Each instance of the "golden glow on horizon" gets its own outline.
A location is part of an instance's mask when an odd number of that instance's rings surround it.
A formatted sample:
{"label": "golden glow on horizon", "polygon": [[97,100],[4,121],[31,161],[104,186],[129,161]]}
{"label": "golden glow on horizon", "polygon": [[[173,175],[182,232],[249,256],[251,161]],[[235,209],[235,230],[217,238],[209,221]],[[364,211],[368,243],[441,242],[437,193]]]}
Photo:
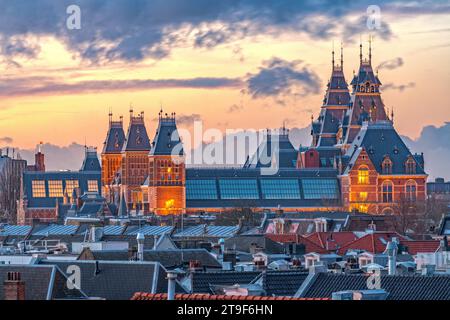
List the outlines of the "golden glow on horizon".
{"label": "golden glow on horizon", "polygon": [[[80,81],[147,79],[186,79],[199,77],[242,78],[249,73],[256,73],[262,62],[276,56],[290,61],[300,59],[320,76],[323,87],[317,95],[289,99],[286,106],[277,105],[273,98],[253,99],[248,95],[240,92],[241,88],[222,88],[200,89],[179,88],[144,90],[129,90],[94,93],[62,94],[2,97],[0,104],[0,128],[2,135],[12,137],[16,147],[32,148],[40,141],[60,145],[67,145],[73,142],[84,143],[101,147],[105,136],[108,120],[107,115],[109,108],[113,108],[114,118],[123,115],[127,127],[128,106],[132,103],[136,112],[141,110],[145,111],[149,134],[152,138],[157,124],[151,120],[156,118],[161,102],[165,110],[181,115],[200,114],[204,122],[204,127],[229,128],[254,128],[279,127],[288,118],[288,126],[306,127],[310,123],[311,109],[316,117],[320,110],[326,83],[330,74],[331,54],[331,41],[319,41],[288,32],[277,37],[267,36],[241,40],[209,50],[205,49],[181,48],[175,49],[167,59],[155,62],[149,60],[138,63],[114,63],[103,66],[89,65],[65,49],[63,44],[50,37],[39,38],[42,50],[37,61],[18,60],[23,68],[7,68],[0,80],[6,77],[56,77],[63,83],[76,83]],[[380,79],[385,84],[392,83],[396,85],[414,83],[414,87],[401,92],[393,90],[383,92],[383,99],[386,106],[395,110],[395,125],[400,132],[413,138],[418,136],[422,127],[430,124],[439,125],[450,119],[450,100],[448,90],[450,63],[449,59],[448,32],[430,33],[418,33],[422,31],[448,28],[449,15],[433,16],[433,26],[429,22],[429,17],[421,17],[404,20],[391,19],[389,23],[396,38],[388,42],[376,39],[373,46],[374,67],[383,61],[401,57],[405,65],[395,70],[380,70]],[[345,44],[344,68],[347,82],[351,80],[352,70],[358,67],[358,43]],[[232,50],[238,46],[242,48],[243,62]],[[231,105],[244,106],[239,111],[229,112]]]}

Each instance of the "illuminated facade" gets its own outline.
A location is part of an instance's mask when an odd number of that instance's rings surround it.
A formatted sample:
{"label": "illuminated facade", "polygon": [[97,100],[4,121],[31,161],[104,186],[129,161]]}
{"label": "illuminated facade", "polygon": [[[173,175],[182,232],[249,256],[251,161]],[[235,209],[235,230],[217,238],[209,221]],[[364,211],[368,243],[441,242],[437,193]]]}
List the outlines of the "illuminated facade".
{"label": "illuminated facade", "polygon": [[[275,133],[268,131],[267,138],[241,168],[186,168],[184,162],[184,151],[177,129],[175,115],[159,113],[158,124],[154,140],[150,143],[145,126],[143,113],[135,116],[131,113],[127,136],[123,134],[122,123],[111,122],[102,156],[102,185],[106,191],[105,197],[116,204],[125,203],[130,213],[167,215],[184,213],[217,212],[238,207],[251,207],[257,210],[311,211],[328,210],[356,211],[374,214],[393,213],[399,210],[399,202],[416,202],[426,200],[426,178],[423,155],[412,154],[397,133],[393,125],[393,114],[389,117],[381,97],[381,82],[373,70],[371,48],[368,59],[363,59],[361,46],[359,71],[351,80],[351,93],[345,80],[343,52],[341,47],[340,65],[335,65],[333,51],[332,71],[318,119],[312,122],[312,145],[308,148],[296,149],[290,142],[288,129],[284,128]],[[261,169],[275,164],[279,167],[276,174],[267,176],[261,173]],[[277,153],[270,153],[275,134],[278,145]],[[270,161],[261,162],[262,156],[268,156]]]}

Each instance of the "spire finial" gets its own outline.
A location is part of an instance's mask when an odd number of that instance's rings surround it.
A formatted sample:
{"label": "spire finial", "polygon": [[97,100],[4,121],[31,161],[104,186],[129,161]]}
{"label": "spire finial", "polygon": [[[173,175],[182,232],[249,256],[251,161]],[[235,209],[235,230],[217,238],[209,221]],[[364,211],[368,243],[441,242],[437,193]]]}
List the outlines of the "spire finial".
{"label": "spire finial", "polygon": [[129,110],[130,116],[130,120],[133,116],[133,106],[131,102],[130,105]]}
{"label": "spire finial", "polygon": [[369,35],[369,62],[371,65],[372,53],[372,37],[373,36]]}
{"label": "spire finial", "polygon": [[363,55],[362,52],[362,46],[363,48],[362,44],[361,35],[360,38],[360,64],[362,64]]}
{"label": "spire finial", "polygon": [[335,54],[334,45],[334,41],[333,39],[332,46],[332,66],[334,70],[335,62]]}
{"label": "spire finial", "polygon": [[341,40],[341,68],[343,71],[343,44]]}
{"label": "spire finial", "polygon": [[393,124],[394,122],[394,107],[392,107],[391,112],[391,120]]}

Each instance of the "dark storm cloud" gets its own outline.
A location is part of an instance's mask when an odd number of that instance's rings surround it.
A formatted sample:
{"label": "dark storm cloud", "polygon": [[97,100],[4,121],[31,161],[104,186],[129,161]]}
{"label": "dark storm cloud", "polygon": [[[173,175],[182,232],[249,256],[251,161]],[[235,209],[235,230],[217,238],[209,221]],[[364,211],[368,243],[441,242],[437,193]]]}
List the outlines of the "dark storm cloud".
{"label": "dark storm cloud", "polygon": [[377,67],[377,69],[381,70],[382,69],[386,69],[391,70],[396,69],[404,65],[404,60],[400,57],[398,57],[393,59],[381,62]]}
{"label": "dark storm cloud", "polygon": [[288,61],[275,57],[270,60],[264,62],[258,73],[248,75],[247,84],[247,91],[253,98],[274,97],[289,95],[297,95],[304,96],[310,94],[317,94],[320,90],[321,83],[317,74],[306,66],[300,61]]}
{"label": "dark storm cloud", "polygon": [[[0,37],[4,40],[12,37],[30,35],[41,36],[52,35],[62,40],[71,51],[92,62],[107,62],[113,60],[138,61],[148,57],[160,59],[168,56],[173,48],[185,42],[188,35],[194,36],[193,46],[210,48],[232,40],[250,35],[269,34],[277,35],[282,30],[306,34],[313,38],[328,39],[332,37],[340,37],[346,40],[356,35],[369,33],[376,34],[387,41],[393,35],[382,15],[381,30],[368,30],[366,24],[366,10],[372,1],[354,1],[332,0],[315,1],[309,0],[228,0],[215,1],[207,0],[151,0],[33,0],[0,0]],[[450,11],[449,5],[438,1],[408,4],[388,1],[376,1],[384,13],[401,12],[413,15],[423,12],[438,14]],[[67,30],[66,25],[66,7],[73,4],[79,5],[81,9],[82,30]],[[357,16],[357,19],[349,19],[349,16]]]}

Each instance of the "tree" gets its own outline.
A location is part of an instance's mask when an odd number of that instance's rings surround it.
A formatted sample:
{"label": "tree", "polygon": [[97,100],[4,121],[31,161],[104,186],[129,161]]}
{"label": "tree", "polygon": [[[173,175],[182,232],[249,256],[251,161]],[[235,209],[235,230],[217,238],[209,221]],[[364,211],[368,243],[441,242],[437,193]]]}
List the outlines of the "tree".
{"label": "tree", "polygon": [[17,203],[19,199],[20,194],[21,178],[22,170],[18,167],[16,168],[13,163],[6,162],[0,171],[0,219],[5,220],[9,223],[13,224],[17,223]]}

